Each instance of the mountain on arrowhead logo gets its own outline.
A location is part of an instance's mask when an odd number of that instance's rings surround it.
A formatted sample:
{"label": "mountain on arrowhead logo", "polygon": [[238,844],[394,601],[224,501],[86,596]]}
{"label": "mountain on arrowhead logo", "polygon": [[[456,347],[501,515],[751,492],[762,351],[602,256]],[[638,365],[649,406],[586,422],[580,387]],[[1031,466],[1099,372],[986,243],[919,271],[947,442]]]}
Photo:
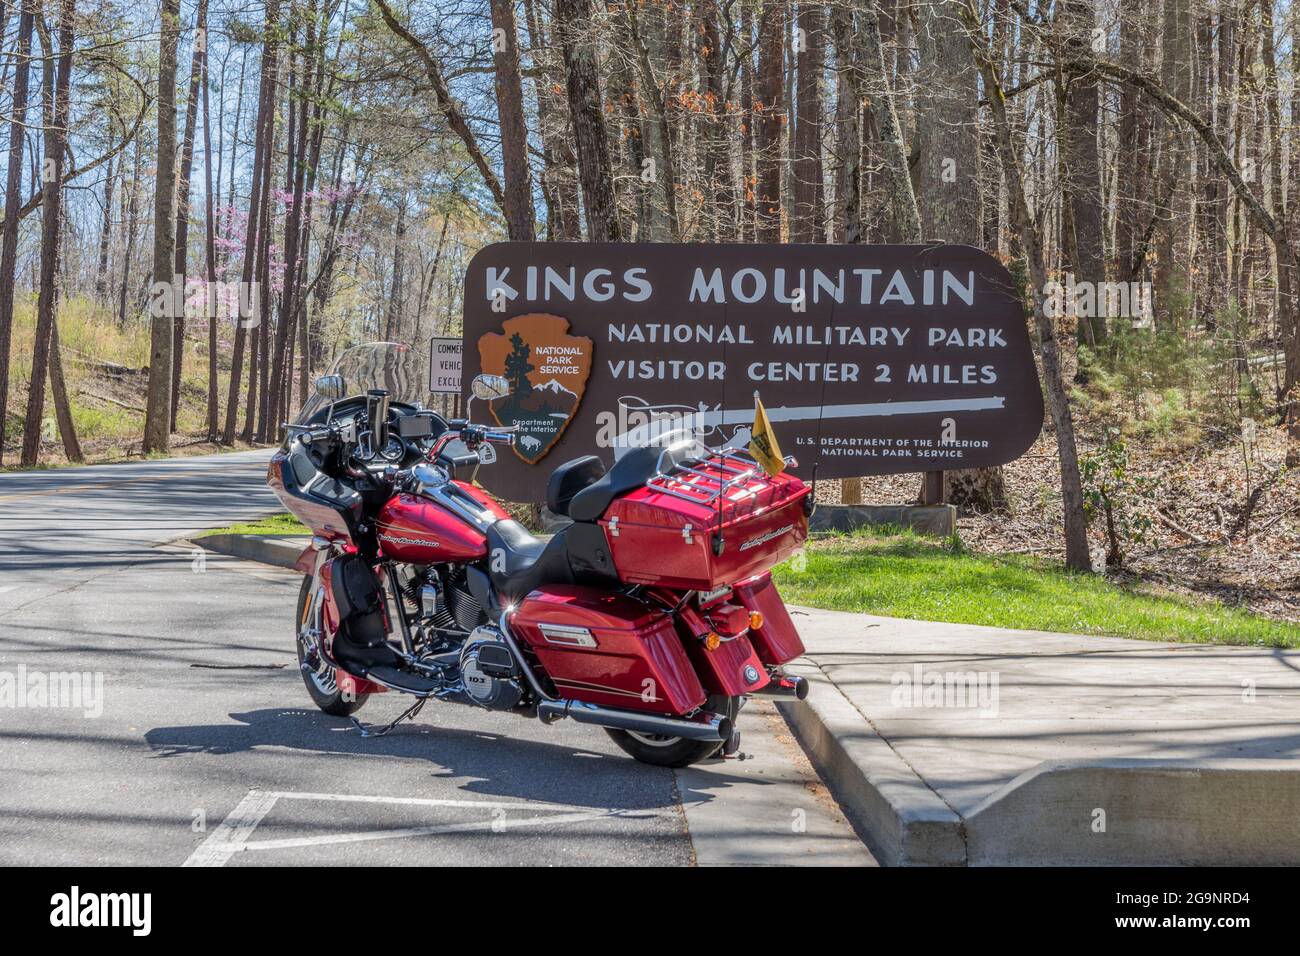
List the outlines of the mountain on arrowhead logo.
{"label": "mountain on arrowhead logo", "polygon": [[510,382],[511,390],[507,396],[488,402],[491,414],[500,426],[517,426],[515,453],[528,464],[535,464],[549,452],[571,422],[581,400],[592,365],[593,343],[590,338],[567,334],[571,323],[563,317],[540,313],[531,313],[511,318],[503,323],[503,332],[483,334],[478,343],[482,372],[504,376]]}

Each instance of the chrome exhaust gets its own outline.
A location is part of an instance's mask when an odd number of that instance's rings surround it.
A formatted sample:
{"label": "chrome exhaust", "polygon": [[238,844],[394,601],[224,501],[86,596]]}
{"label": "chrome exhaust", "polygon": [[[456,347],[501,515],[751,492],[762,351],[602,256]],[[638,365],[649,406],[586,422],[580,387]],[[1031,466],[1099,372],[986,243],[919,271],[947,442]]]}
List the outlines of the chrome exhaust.
{"label": "chrome exhaust", "polygon": [[541,700],[537,706],[537,716],[544,723],[551,723],[567,717],[581,723],[648,734],[704,741],[727,741],[731,736],[733,728],[730,718],[705,712],[692,719],[609,708],[573,700]]}
{"label": "chrome exhaust", "polygon": [[801,677],[777,672],[772,675],[768,684],[751,692],[755,695],[788,698],[803,700],[807,697],[809,690],[809,682]]}

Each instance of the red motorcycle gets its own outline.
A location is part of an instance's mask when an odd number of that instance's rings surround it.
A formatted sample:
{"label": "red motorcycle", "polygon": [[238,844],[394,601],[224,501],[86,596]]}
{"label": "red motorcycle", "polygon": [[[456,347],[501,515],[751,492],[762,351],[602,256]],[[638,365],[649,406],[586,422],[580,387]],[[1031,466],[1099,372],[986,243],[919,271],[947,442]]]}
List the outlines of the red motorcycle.
{"label": "red motorcycle", "polygon": [[[297,566],[304,574],[297,613],[297,653],[308,694],[325,713],[350,717],[365,736],[385,733],[434,698],[538,718],[547,724],[566,718],[603,727],[623,750],[642,762],[677,768],[739,747],[736,714],[749,694],[804,698],[807,683],[780,668],[803,652],[803,646],[769,571],[806,540],[811,501],[806,484],[786,473],[770,476],[742,449],[707,449],[685,431],[670,431],[625,450],[608,470],[596,455],[563,463],[548,478],[548,509],[572,521],[547,541],[533,536],[473,481],[478,469],[515,437],[509,429],[444,418],[405,398],[416,390],[410,351],[400,345],[382,344],[350,349],[322,379],[269,467],[268,481],[282,502],[314,532]],[[372,694],[392,690],[415,697],[410,708],[385,728],[365,728],[352,716]],[[479,376],[471,390],[484,404],[506,396],[510,385],[497,376]]]}

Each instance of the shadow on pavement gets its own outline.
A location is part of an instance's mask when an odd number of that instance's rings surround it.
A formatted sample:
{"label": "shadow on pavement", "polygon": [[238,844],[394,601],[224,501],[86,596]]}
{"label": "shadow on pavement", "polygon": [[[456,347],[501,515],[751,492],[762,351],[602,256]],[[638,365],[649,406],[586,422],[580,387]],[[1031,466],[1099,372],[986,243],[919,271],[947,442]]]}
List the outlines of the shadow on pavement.
{"label": "shadow on pavement", "polygon": [[[415,723],[402,725],[388,736],[362,739],[346,720],[303,709],[276,708],[229,714],[236,723],[153,728],[144,737],[159,759],[198,754],[226,756],[272,747],[331,756],[388,757],[429,761],[437,778],[467,778],[458,789],[477,794],[605,808],[646,809],[674,806],[672,772],[666,769],[640,764],[628,757],[494,733]],[[446,789],[440,788],[428,796],[446,796]],[[417,797],[423,794],[408,789],[403,795]]]}

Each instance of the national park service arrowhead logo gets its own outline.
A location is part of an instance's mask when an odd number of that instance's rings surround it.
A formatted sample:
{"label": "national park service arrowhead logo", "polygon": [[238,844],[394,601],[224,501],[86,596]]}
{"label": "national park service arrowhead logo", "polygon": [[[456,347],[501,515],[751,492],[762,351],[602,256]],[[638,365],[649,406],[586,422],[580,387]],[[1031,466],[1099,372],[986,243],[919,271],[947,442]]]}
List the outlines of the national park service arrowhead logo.
{"label": "national park service arrowhead logo", "polygon": [[535,464],[547,454],[568,427],[579,405],[591,370],[593,343],[590,338],[567,334],[571,323],[563,317],[540,313],[531,313],[511,318],[503,323],[503,332],[483,334],[478,343],[482,372],[504,376],[512,389],[507,396],[488,402],[491,414],[500,426],[517,426],[514,452],[527,463]]}

